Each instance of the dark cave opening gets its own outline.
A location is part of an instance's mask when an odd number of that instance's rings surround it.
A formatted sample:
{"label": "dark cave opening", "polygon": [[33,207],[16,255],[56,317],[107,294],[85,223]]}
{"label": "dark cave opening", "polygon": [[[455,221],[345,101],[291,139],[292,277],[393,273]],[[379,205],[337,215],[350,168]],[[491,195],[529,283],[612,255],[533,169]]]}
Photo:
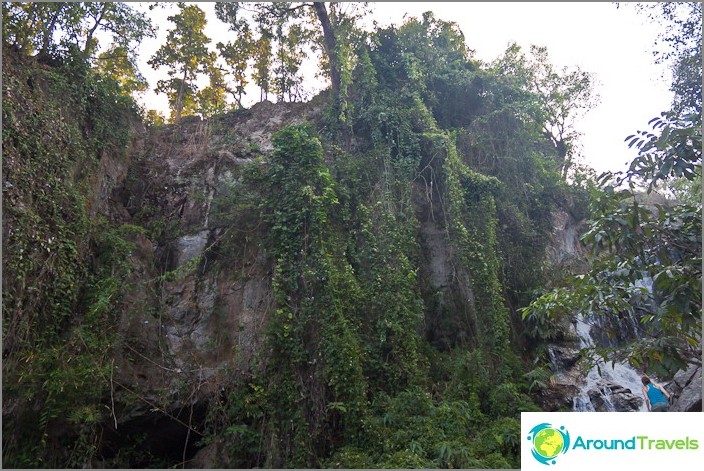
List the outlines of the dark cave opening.
{"label": "dark cave opening", "polygon": [[203,426],[207,412],[207,404],[197,403],[190,407],[185,407],[172,411],[168,414],[153,410],[120,425],[115,430],[114,426],[104,429],[99,461],[105,463],[134,468],[166,468],[184,465],[188,468],[188,464],[202,447],[200,443],[203,437]]}

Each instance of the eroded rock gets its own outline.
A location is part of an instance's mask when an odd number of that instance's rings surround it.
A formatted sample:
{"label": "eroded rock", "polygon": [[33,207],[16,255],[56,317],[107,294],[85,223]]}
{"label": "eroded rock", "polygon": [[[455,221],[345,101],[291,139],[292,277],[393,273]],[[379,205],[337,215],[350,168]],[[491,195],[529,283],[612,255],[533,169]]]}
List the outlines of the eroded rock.
{"label": "eroded rock", "polygon": [[612,411],[617,412],[631,412],[640,410],[644,401],[643,397],[633,393],[631,390],[615,383],[606,381],[598,383],[596,387],[588,391],[588,395],[591,403],[595,411],[600,412]]}
{"label": "eroded rock", "polygon": [[701,367],[692,364],[687,370],[682,370],[675,375],[672,382],[668,385],[668,389],[673,393],[674,398],[671,411],[678,412],[702,412],[702,380]]}

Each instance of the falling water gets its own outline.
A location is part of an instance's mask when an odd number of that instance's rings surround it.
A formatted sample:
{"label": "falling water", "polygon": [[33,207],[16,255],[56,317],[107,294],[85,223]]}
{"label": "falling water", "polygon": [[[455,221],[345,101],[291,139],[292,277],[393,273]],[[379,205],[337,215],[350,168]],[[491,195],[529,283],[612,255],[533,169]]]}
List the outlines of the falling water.
{"label": "falling water", "polygon": [[[614,411],[615,407],[612,401],[611,390],[605,383],[613,383],[630,390],[633,395],[641,396],[642,384],[639,374],[626,364],[617,361],[613,366],[611,362],[605,363],[599,360],[598,364],[593,365],[587,375],[578,395],[573,400],[573,410],[579,412],[591,412],[595,410],[588,394],[590,390],[598,390],[601,398],[607,411]],[[591,335],[591,327],[580,315],[576,322],[576,330],[580,339],[580,348],[587,348],[594,345],[594,341]],[[644,402],[638,411],[647,411]]]}

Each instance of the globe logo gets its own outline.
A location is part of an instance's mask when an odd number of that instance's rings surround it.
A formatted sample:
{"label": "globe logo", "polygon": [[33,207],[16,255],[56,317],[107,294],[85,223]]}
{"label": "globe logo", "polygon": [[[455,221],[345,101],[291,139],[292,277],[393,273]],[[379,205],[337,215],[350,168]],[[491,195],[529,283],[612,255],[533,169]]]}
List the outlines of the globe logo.
{"label": "globe logo", "polygon": [[556,464],[556,456],[566,453],[569,448],[570,440],[569,433],[566,431],[564,426],[557,428],[552,427],[550,423],[541,423],[530,430],[528,440],[532,441],[532,456],[539,462],[546,465]]}

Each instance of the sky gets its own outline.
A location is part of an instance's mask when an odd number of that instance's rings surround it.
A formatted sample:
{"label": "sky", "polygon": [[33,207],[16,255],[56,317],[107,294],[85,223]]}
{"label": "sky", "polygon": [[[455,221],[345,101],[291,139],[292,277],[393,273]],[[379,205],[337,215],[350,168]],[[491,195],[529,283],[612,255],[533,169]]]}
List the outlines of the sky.
{"label": "sky", "polygon": [[[488,63],[499,57],[511,42],[516,42],[526,53],[531,45],[546,46],[550,60],[557,68],[578,66],[581,70],[592,74],[595,80],[595,91],[600,97],[599,103],[574,124],[582,136],[580,140],[583,162],[595,169],[597,173],[622,170],[637,154],[624,143],[625,138],[639,130],[649,130],[647,121],[669,109],[672,99],[667,68],[655,63],[652,53],[658,28],[643,15],[637,13],[632,5],[597,2],[582,3],[440,2],[371,2],[372,16],[380,26],[401,25],[405,15],[420,17],[424,11],[433,11],[437,19],[456,22],[463,33],[468,47],[475,51],[474,58]],[[165,10],[155,9],[149,13],[159,28],[158,38],[144,41],[139,50],[139,67],[152,88],[144,95],[144,107],[158,109],[168,116],[166,96],[153,93],[157,81],[166,77],[166,70],[153,71],[147,62],[164,40],[168,31],[174,25],[165,18],[176,12],[174,7]],[[232,33],[214,16],[213,2],[198,2],[199,6],[206,11],[208,25],[205,32],[212,39],[211,48],[218,42],[232,40]],[[313,85],[308,91],[313,94],[324,86],[314,79],[305,82]],[[260,98],[256,88],[249,91],[249,105]]]}

